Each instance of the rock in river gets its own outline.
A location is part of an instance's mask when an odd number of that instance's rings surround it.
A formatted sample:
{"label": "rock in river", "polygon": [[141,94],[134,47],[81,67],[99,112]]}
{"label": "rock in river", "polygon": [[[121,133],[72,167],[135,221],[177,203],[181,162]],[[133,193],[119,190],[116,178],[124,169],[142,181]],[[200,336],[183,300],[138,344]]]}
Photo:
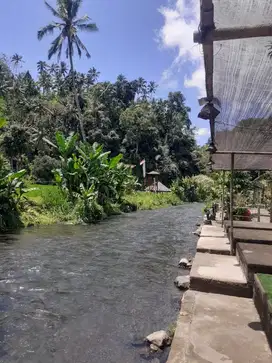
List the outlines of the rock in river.
{"label": "rock in river", "polygon": [[180,259],[178,266],[179,264],[179,268],[180,267],[186,268],[189,263],[189,260],[186,258],[181,258],[181,261]]}
{"label": "rock in river", "polygon": [[179,267],[185,268],[186,269],[190,269],[192,266],[192,262],[191,262],[192,260],[191,259],[183,258],[179,261]]}
{"label": "rock in river", "polygon": [[183,289],[184,290],[189,288],[190,284],[190,276],[188,275],[186,276],[177,276],[177,277],[174,282],[176,286],[180,289]]}
{"label": "rock in river", "polygon": [[162,330],[158,331],[157,331],[147,336],[146,339],[152,345],[154,345],[160,348],[171,343],[171,340],[169,336],[166,331]]}

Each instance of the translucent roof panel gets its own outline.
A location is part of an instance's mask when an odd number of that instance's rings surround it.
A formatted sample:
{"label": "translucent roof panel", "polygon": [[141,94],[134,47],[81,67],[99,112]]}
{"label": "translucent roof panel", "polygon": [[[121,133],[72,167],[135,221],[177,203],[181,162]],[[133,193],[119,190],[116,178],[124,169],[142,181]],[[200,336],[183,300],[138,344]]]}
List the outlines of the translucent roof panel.
{"label": "translucent roof panel", "polygon": [[[240,39],[214,42],[214,63],[213,90],[214,98],[219,99],[219,105],[214,105],[220,109],[220,114],[215,121],[215,143],[218,150],[235,151],[255,151],[272,152],[272,59],[268,55],[268,45],[272,43],[272,37]],[[214,19],[216,28],[237,27],[254,26],[272,23],[272,0],[213,0],[214,6]],[[248,170],[253,169],[266,170],[272,167],[270,162],[271,158],[243,156],[243,169]],[[213,168],[217,169],[224,166],[225,157],[218,155],[214,158],[215,164]],[[266,164],[262,166],[262,160]],[[256,166],[256,159],[259,161]]]}

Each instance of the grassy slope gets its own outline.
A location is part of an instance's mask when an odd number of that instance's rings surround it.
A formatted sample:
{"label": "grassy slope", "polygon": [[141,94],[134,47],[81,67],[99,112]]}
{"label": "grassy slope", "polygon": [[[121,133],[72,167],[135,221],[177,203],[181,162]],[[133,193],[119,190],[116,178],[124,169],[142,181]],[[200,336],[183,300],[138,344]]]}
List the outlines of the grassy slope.
{"label": "grassy slope", "polygon": [[57,186],[47,185],[29,185],[29,188],[35,188],[35,190],[32,190],[25,194],[26,201],[24,209],[22,213],[22,220],[25,225],[47,224],[51,224],[61,222],[65,222],[70,221],[75,222],[73,212],[73,207],[66,199]]}
{"label": "grassy slope", "polygon": [[[76,219],[74,211],[74,206],[67,202],[65,197],[57,186],[49,185],[29,185],[28,188],[34,188],[36,189],[25,194],[26,201],[26,205],[22,213],[22,221],[25,225],[50,224],[66,222],[76,223]],[[180,199],[173,193],[158,193],[158,194],[146,192],[136,192],[126,196],[126,200],[130,203],[137,205],[137,208],[141,210],[148,210],[168,207],[181,204]]]}
{"label": "grassy slope", "polygon": [[258,274],[258,277],[262,285],[268,296],[268,298],[272,303],[272,275],[266,274]]}
{"label": "grassy slope", "polygon": [[149,210],[168,207],[170,206],[174,206],[178,205],[182,203],[180,199],[173,193],[172,192],[166,193],[161,193],[141,192],[136,192],[126,197],[126,200],[131,203],[137,205],[137,208],[141,210]]}

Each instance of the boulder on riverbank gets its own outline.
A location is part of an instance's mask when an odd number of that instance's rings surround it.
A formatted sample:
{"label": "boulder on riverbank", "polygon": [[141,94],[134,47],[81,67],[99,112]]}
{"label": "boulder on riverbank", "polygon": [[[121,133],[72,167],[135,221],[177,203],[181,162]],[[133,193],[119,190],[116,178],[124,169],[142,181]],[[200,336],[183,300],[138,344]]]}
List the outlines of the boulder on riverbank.
{"label": "boulder on riverbank", "polygon": [[192,267],[192,260],[190,257],[189,259],[185,258],[181,258],[178,264],[178,265],[180,268],[189,269]]}
{"label": "boulder on riverbank", "polygon": [[177,287],[182,290],[184,290],[189,289],[190,285],[190,276],[188,275],[186,276],[177,276],[177,277],[174,282]]}
{"label": "boulder on riverbank", "polygon": [[193,234],[199,237],[200,237],[201,233],[201,227],[199,227],[196,231],[192,232]]}
{"label": "boulder on riverbank", "polygon": [[159,330],[161,331],[157,331],[151,334],[146,337],[146,341],[147,341],[151,344],[150,347],[153,351],[155,347],[153,346],[155,346],[159,348],[163,348],[163,347],[171,344],[171,339],[167,332],[163,330]]}

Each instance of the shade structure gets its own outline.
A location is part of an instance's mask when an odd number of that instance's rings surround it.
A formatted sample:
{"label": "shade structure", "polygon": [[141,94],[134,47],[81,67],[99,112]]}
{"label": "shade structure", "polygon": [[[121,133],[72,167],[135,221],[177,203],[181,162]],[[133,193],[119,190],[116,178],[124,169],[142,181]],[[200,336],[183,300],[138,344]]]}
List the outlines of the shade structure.
{"label": "shade structure", "polygon": [[[201,0],[201,20],[200,27],[202,34],[202,38],[206,80],[207,100],[213,103],[220,113],[215,119],[211,119],[211,134],[217,151],[232,151],[236,153],[234,164],[234,169],[245,170],[272,170],[272,155],[239,155],[239,152],[272,152],[272,57],[268,55],[272,48],[272,0]],[[230,156],[215,153],[213,157],[213,169],[220,170],[230,170]],[[229,31],[235,27],[237,31]],[[267,36],[255,37],[259,34]],[[218,35],[211,35],[216,33],[218,28]],[[244,39],[243,36],[251,36]],[[226,28],[226,31],[219,31]],[[220,36],[224,38],[220,41]],[[213,28],[214,21],[215,31]]]}

